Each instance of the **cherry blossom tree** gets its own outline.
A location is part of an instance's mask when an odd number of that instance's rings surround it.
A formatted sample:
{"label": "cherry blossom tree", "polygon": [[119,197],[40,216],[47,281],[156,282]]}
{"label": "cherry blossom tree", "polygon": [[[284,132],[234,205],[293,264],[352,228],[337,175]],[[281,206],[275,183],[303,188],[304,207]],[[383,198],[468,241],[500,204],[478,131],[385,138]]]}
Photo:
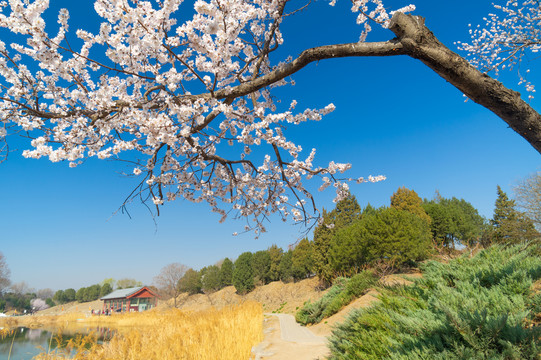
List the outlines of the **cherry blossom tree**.
{"label": "cherry blossom tree", "polygon": [[[383,180],[383,176],[352,179],[342,175],[351,165],[332,162],[325,166],[315,165],[315,148],[306,157],[301,147],[285,137],[283,125],[319,120],[334,109],[333,103],[318,109],[296,110],[296,100],[284,109],[273,95],[273,89],[291,83],[291,76],[311,62],[342,57],[405,55],[420,60],[474,101],[494,112],[541,152],[541,120],[539,114],[521,99],[520,94],[507,88],[443,45],[424,24],[423,17],[407,15],[415,6],[388,11],[379,0],[352,0],[352,11],[358,14],[357,21],[363,28],[358,42],[305,49],[295,58],[275,59],[275,50],[283,43],[282,22],[299,9],[286,0],[196,0],[193,6],[193,16],[183,22],[179,13],[180,0],[143,1],[135,0],[96,0],[93,7],[103,20],[97,33],[79,29],[70,31],[68,10],[60,10],[55,34],[47,33],[44,15],[49,0],[9,0],[0,3],[0,27],[12,32],[11,43],[0,42],[0,138],[19,132],[31,138],[31,148],[22,154],[29,158],[48,157],[52,162],[66,161],[75,168],[86,158],[119,159],[132,163],[133,175],[140,177],[141,182],[131,195],[158,205],[180,198],[206,203],[224,219],[230,214],[248,219],[246,230],[265,231],[263,220],[275,212],[284,220],[307,222],[317,217],[315,204],[305,185],[306,180],[320,177],[323,189],[331,185],[336,188],[337,202],[348,193],[347,181],[372,182]],[[460,45],[478,58],[473,65],[485,65],[493,69],[514,63],[526,50],[537,51],[538,43],[523,44],[515,37],[515,50],[511,56],[501,55],[508,49],[499,42],[512,36],[495,27],[493,35],[474,31],[472,44]],[[539,5],[534,1],[525,1],[520,8],[512,2],[499,9],[508,17],[539,21]],[[385,42],[366,42],[371,26],[388,28],[395,37]],[[255,149],[268,152],[261,158],[255,157]],[[491,20],[495,24],[504,21],[495,16]],[[532,24],[531,35],[539,33]]]}

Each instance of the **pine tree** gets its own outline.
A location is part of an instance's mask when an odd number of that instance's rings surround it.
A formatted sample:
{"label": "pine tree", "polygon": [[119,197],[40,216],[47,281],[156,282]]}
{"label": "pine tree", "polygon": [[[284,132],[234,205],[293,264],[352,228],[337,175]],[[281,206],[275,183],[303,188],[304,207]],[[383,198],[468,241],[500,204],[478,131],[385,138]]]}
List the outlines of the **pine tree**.
{"label": "pine tree", "polygon": [[217,265],[208,266],[201,281],[202,283],[202,289],[206,292],[204,293],[214,292],[222,288],[223,286],[221,282],[220,269]]}
{"label": "pine tree", "polygon": [[220,280],[223,286],[228,286],[232,285],[233,263],[229,258],[225,258],[221,266],[220,271]]}
{"label": "pine tree", "polygon": [[269,274],[271,263],[271,257],[267,250],[262,250],[255,253],[252,258],[252,265],[254,280],[259,284],[267,284],[269,281]]}
{"label": "pine tree", "polygon": [[519,243],[519,242],[536,240],[540,238],[541,234],[535,229],[533,221],[524,214],[516,210],[514,200],[509,199],[506,193],[505,193],[498,184],[497,189],[497,199],[495,203],[495,207],[493,219],[490,221],[493,226],[492,242],[497,243],[506,244]]}
{"label": "pine tree", "polygon": [[201,277],[201,272],[195,270],[190,268],[186,272],[179,282],[179,290],[183,292],[187,292],[190,294],[195,294],[200,293],[202,288]]}
{"label": "pine tree", "polygon": [[406,187],[400,187],[391,197],[391,207],[400,210],[407,211],[416,215],[429,224],[431,220],[427,213],[425,211],[422,206],[422,200],[414,190],[407,189]]}
{"label": "pine tree", "polygon": [[289,250],[288,251],[284,253],[281,259],[279,269],[280,267],[280,280],[283,282],[287,282],[291,281],[292,277],[292,252],[293,251]]}
{"label": "pine tree", "polygon": [[252,266],[252,262],[253,254],[250,252],[243,252],[234,263],[233,277],[232,278],[233,284],[239,294],[245,294],[249,292],[255,288],[254,281],[254,275]]}
{"label": "pine tree", "polygon": [[303,238],[297,245],[292,252],[292,275],[295,280],[300,280],[306,278],[312,274],[313,266],[313,249],[312,244],[307,238]]}
{"label": "pine tree", "polygon": [[271,260],[270,266],[268,274],[269,281],[276,281],[280,280],[280,262],[283,255],[283,249],[279,247],[275,244],[274,244],[266,250],[269,253]]}
{"label": "pine tree", "polygon": [[350,225],[361,218],[361,208],[356,199],[352,194],[348,194],[348,196],[337,203],[336,208],[329,213],[323,208],[322,219],[322,223],[315,228],[313,244],[314,252],[314,270],[320,279],[329,284],[335,276],[329,263],[329,251],[332,239],[337,231]]}

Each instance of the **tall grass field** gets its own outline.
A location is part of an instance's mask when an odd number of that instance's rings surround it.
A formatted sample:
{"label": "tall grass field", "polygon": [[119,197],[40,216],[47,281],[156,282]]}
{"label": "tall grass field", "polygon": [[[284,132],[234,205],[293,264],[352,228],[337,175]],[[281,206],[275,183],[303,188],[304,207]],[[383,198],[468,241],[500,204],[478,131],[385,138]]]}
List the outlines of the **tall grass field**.
{"label": "tall grass field", "polygon": [[252,347],[262,340],[263,313],[261,304],[254,302],[247,302],[240,305],[195,312],[187,312],[176,309],[155,310],[139,313],[131,313],[112,316],[97,316],[86,318],[81,314],[79,318],[73,314],[42,319],[38,321],[61,324],[76,321],[89,325],[107,326],[118,330],[109,342],[99,344],[94,336],[83,336],[71,341],[63,350],[45,351],[34,359],[41,360],[56,360],[60,359],[89,360],[182,360],[227,360],[250,359]]}

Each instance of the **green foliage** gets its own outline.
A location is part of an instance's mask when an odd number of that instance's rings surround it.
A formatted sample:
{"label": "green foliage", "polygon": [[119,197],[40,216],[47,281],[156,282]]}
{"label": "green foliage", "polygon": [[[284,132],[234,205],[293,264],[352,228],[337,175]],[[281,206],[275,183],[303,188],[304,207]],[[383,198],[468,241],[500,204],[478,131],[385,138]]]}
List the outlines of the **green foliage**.
{"label": "green foliage", "polygon": [[284,253],[281,259],[279,267],[280,271],[280,278],[283,282],[287,282],[291,281],[293,277],[292,270],[292,259],[293,253],[290,249],[288,251]]}
{"label": "green foliage", "polygon": [[113,291],[111,284],[109,282],[105,282],[101,287],[100,292],[100,297],[103,297],[109,294]]}
{"label": "green foliage", "polygon": [[220,269],[217,265],[212,265],[207,267],[201,281],[202,285],[202,289],[206,292],[214,292],[222,288]]}
{"label": "green foliage", "polygon": [[70,302],[75,301],[76,297],[76,292],[73,288],[69,288],[65,290],[64,289],[64,294],[65,302]]}
{"label": "green foliage", "polygon": [[292,257],[291,274],[294,280],[300,280],[308,277],[312,274],[314,266],[313,255],[313,249],[312,244],[307,238],[303,238],[297,245],[292,252]]}
{"label": "green foliage", "polygon": [[[45,301],[48,306],[50,307],[54,307],[56,305],[52,298],[47,298]],[[0,306],[0,311],[2,310]]]}
{"label": "green foliage", "polygon": [[98,284],[94,284],[96,285],[92,285],[85,290],[84,295],[84,301],[87,302],[96,300],[100,298],[100,296],[101,286]]}
{"label": "green foliage", "polygon": [[256,252],[252,257],[252,265],[254,280],[257,284],[266,284],[270,281],[269,274],[270,269],[271,265],[271,258],[269,253],[265,250],[261,250]]}
{"label": "green foliage", "polygon": [[232,285],[233,266],[233,262],[228,258],[225,258],[221,266],[220,271],[220,281],[223,287],[224,286],[228,286]]}
{"label": "green foliage", "polygon": [[541,277],[541,259],[535,254],[539,251],[538,247],[521,245],[510,247],[495,246],[480,252],[472,258],[465,256],[445,264],[432,261],[423,265],[423,277],[410,286],[391,287],[381,290],[380,302],[368,308],[354,311],[346,321],[335,329],[330,339],[331,359],[518,359],[538,359],[540,330],[536,327],[523,326],[525,319],[532,315],[533,303],[539,306],[539,299],[532,298],[531,285]]}
{"label": "green foliage", "polygon": [[331,269],[337,274],[350,275],[360,271],[366,265],[381,261],[397,266],[414,261],[425,259],[429,253],[431,246],[430,231],[428,223],[413,213],[392,208],[381,208],[365,216],[358,221],[349,226],[338,231],[333,238],[329,252],[329,261]]}
{"label": "green foliage", "polygon": [[234,263],[233,278],[232,277],[233,284],[239,294],[245,294],[249,292],[255,288],[254,281],[254,274],[252,264],[253,254],[250,252],[243,252]]}
{"label": "green foliage", "polygon": [[414,190],[407,189],[406,187],[401,187],[392,195],[391,200],[391,207],[395,209],[409,212],[416,215],[428,223],[430,223],[431,219],[425,211],[422,206],[422,201],[421,199]]}
{"label": "green foliage", "polygon": [[190,268],[186,272],[180,280],[178,285],[181,292],[186,292],[191,295],[195,294],[200,293],[202,288],[201,273]]}
{"label": "green foliage", "polygon": [[424,209],[431,219],[431,230],[433,239],[439,244],[449,247],[453,247],[457,244],[472,246],[479,241],[486,226],[484,218],[479,215],[477,210],[468,202],[462,199],[453,198],[449,199],[438,196],[430,201],[425,200],[423,204]]}
{"label": "green foliage", "polygon": [[320,279],[327,283],[331,282],[335,275],[329,262],[329,250],[331,246],[332,239],[337,231],[350,225],[360,219],[361,215],[361,209],[354,195],[349,194],[346,198],[338,202],[335,209],[330,212],[323,209],[322,216],[322,223],[317,226],[314,230],[313,247],[314,270]]}
{"label": "green foliage", "polygon": [[308,302],[295,314],[296,321],[304,325],[319,323],[323,319],[328,317],[338,312],[356,298],[366,293],[368,289],[376,284],[377,280],[373,273],[369,271],[363,271],[350,279],[346,278],[337,278],[333,285],[321,299],[313,303]]}
{"label": "green foliage", "polygon": [[270,266],[268,274],[269,281],[275,281],[280,280],[280,264],[283,253],[283,249],[279,247],[275,244],[271,245],[267,250],[270,256],[271,260]]}
{"label": "green foliage", "polygon": [[117,289],[124,289],[129,288],[142,286],[142,282],[136,280],[132,278],[124,278],[117,281],[116,282]]}
{"label": "green foliage", "polygon": [[57,304],[63,304],[67,302],[64,290],[59,290],[57,291],[56,291],[53,297],[53,299],[56,303]]}
{"label": "green foliage", "polygon": [[494,215],[491,224],[493,225],[492,240],[493,243],[504,244],[519,243],[525,241],[539,240],[541,234],[535,229],[533,221],[524,214],[515,209],[515,202],[509,199],[506,193],[498,186],[497,191],[498,196],[495,205]]}

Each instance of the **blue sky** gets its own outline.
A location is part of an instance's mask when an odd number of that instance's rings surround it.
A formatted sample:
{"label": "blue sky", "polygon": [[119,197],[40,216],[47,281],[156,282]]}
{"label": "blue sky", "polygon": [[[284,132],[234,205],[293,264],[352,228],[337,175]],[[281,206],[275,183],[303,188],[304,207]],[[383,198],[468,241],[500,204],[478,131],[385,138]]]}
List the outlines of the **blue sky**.
{"label": "blue sky", "polygon": [[[413,189],[422,197],[432,197],[436,189],[444,196],[464,198],[475,206],[483,216],[491,217],[498,184],[511,195],[516,181],[541,168],[540,155],[494,114],[470,101],[465,103],[461,93],[419,62],[405,57],[326,60],[312,64],[293,76],[297,85],[277,91],[286,103],[295,98],[300,104],[296,108],[323,107],[332,101],[338,109],[320,121],[287,128],[287,134],[308,152],[317,147],[316,163],[323,165],[332,160],[352,163],[351,177],[385,174],[387,181],[374,184],[351,185],[351,189],[361,205],[388,205],[390,196],[400,185]],[[92,160],[73,170],[63,163],[23,159],[19,154],[27,145],[15,140],[11,146],[20,150],[11,154],[8,161],[0,165],[0,227],[0,251],[5,255],[13,282],[26,281],[31,287],[61,289],[88,286],[107,278],[134,278],[148,284],[164,265],[179,262],[197,269],[226,257],[234,258],[242,252],[264,249],[275,243],[285,248],[297,240],[303,228],[283,223],[276,217],[267,226],[268,232],[256,240],[251,232],[233,238],[232,232],[243,230],[243,221],[228,220],[225,224],[218,224],[219,217],[203,205],[180,201],[162,207],[161,216],[154,221],[144,206],[134,203],[129,206],[131,217],[115,212],[133,188],[134,180],[120,176],[121,171],[131,171],[120,163]],[[346,1],[339,0],[335,7],[329,7],[326,1],[317,1],[305,11],[287,19],[282,28],[286,42],[278,54],[282,59],[289,55],[295,56],[308,47],[357,41],[360,31]],[[444,44],[455,50],[454,41],[468,41],[468,23],[477,24],[492,10],[491,1],[446,1],[421,0],[416,2],[416,14],[426,17],[426,24]],[[68,1],[51,0],[51,16],[61,7],[66,7],[72,12],[71,29],[98,27],[91,6]],[[332,208],[333,190],[314,194],[319,207]],[[382,30],[369,34],[368,41],[388,40],[393,36],[391,32]],[[501,80],[509,87],[522,91],[510,74],[502,74]],[[540,72],[532,65],[531,80],[540,85]],[[409,4],[401,1],[386,1],[387,6],[397,8]],[[531,101],[534,108],[541,109],[541,99]]]}

